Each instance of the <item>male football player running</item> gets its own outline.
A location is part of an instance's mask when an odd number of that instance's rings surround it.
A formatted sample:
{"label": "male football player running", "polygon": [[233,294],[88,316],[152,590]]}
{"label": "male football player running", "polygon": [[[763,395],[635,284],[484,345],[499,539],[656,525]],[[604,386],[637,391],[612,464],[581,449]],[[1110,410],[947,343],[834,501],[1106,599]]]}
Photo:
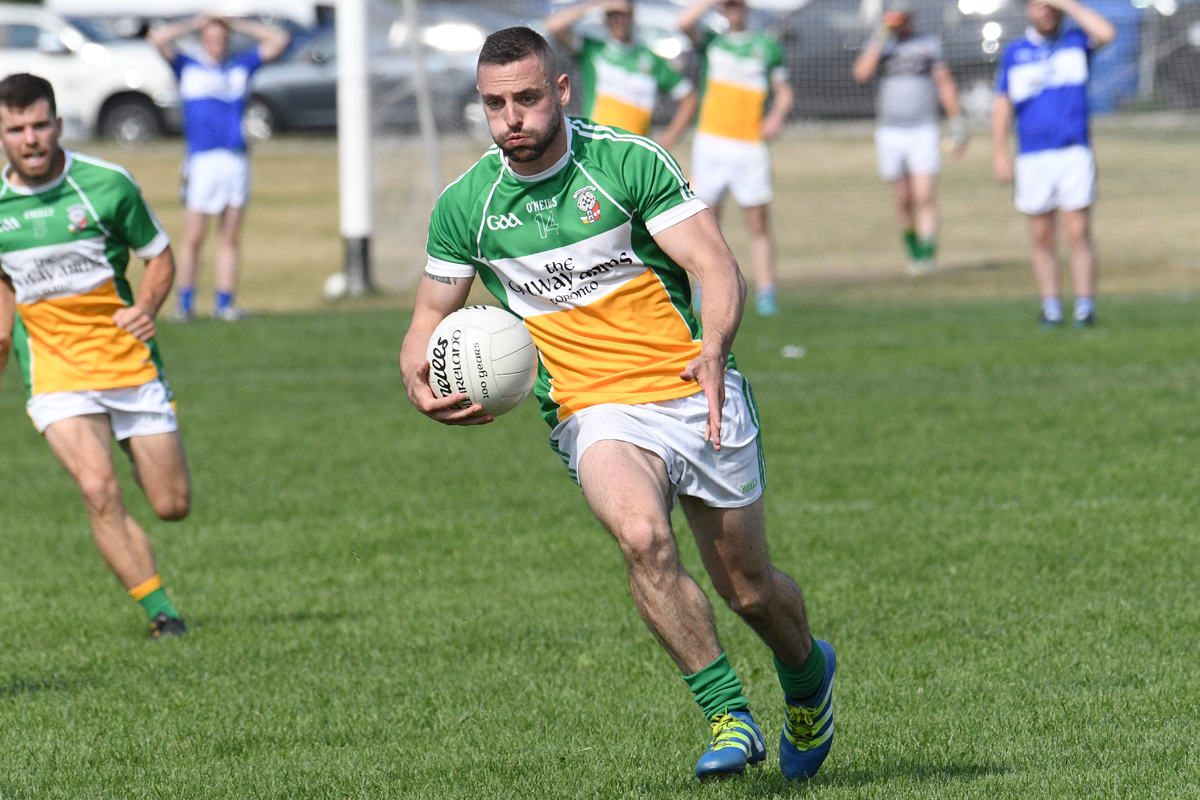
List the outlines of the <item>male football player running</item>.
{"label": "male football player running", "polygon": [[[810,636],[802,594],[792,579],[772,566],[768,556],[762,498],[764,475],[757,413],[749,386],[729,353],[744,307],[746,285],[710,211],[693,194],[678,164],[661,146],[643,137],[563,116],[570,89],[543,37],[526,28],[509,28],[489,36],[479,56],[478,85],[496,146],[442,195],[433,211],[428,238],[428,261],[399,361],[409,398],[422,413],[445,424],[470,425],[491,422],[478,405],[455,409],[463,394],[436,399],[428,383],[427,344],[438,323],[463,304],[476,274],[504,306],[523,319],[540,353],[536,392],[552,441],[597,518],[614,536],[627,561],[633,598],[643,619],[675,663],[712,727],[711,744],[694,768],[700,779],[738,773],[766,758],[765,747],[739,680],[720,645],[707,597],[680,563],[669,514],[677,499],[682,504],[707,570],[720,596],[771,648],[784,694],[785,722],[780,744],[781,767],[788,778],[812,777],[832,746],[834,650]],[[703,288],[703,334],[690,309],[689,272]]]}
{"label": "male football player running", "polygon": [[[95,541],[106,563],[151,619],[151,636],[184,634],[187,628],[163,590],[148,536],[126,509],[112,463],[111,440],[115,438],[132,460],[134,474],[156,514],[164,520],[180,520],[190,512],[190,478],[169,389],[163,379],[155,336],[155,316],[171,287],[175,268],[168,238],[129,174],[119,166],[60,148],[61,127],[50,82],[31,74],[14,74],[0,81],[0,134],[8,161],[0,194],[0,372],[14,349],[27,389],[27,412],[78,487],[88,513]],[[146,263],[136,297],[125,277],[130,248]]]}

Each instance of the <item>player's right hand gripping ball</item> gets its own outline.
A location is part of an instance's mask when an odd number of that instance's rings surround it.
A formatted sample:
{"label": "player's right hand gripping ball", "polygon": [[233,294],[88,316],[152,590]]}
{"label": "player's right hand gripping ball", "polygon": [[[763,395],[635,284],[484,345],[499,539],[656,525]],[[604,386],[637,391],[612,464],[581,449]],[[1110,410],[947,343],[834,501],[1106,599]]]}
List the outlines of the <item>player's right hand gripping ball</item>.
{"label": "player's right hand gripping ball", "polygon": [[428,344],[427,359],[430,363],[429,385],[438,398],[465,392],[471,402],[481,405],[483,413],[499,416],[516,407],[532,390],[537,371],[537,352],[532,339],[520,318],[496,306],[477,305],[461,309],[447,316],[436,328]]}

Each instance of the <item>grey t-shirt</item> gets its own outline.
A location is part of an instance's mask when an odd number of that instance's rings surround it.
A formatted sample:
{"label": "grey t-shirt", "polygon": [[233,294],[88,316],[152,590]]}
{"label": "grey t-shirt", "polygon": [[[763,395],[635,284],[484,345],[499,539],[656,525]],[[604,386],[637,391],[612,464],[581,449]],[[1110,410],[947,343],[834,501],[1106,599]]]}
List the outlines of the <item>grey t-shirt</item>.
{"label": "grey t-shirt", "polygon": [[933,66],[944,62],[940,40],[933,35],[918,35],[902,41],[892,41],[884,48],[879,67],[880,80],[877,107],[877,120],[880,127],[911,127],[938,122],[938,101],[935,87],[931,74]]}

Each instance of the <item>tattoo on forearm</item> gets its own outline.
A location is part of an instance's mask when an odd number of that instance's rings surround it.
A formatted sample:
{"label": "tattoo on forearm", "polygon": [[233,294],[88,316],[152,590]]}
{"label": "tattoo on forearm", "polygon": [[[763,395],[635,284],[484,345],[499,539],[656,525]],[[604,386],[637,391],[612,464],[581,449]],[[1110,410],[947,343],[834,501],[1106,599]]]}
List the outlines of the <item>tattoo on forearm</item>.
{"label": "tattoo on forearm", "polygon": [[459,282],[459,278],[441,276],[433,274],[429,271],[425,271],[424,276],[429,279],[444,284],[451,285],[455,285]]}

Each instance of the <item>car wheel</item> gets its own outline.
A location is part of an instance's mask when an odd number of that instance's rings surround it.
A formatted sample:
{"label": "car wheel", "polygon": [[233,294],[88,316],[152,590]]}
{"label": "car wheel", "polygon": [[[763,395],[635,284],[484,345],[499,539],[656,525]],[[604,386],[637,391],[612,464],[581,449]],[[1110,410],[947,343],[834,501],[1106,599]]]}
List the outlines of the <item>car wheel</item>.
{"label": "car wheel", "polygon": [[105,112],[99,127],[102,136],[114,139],[123,144],[133,144],[143,142],[160,137],[163,132],[163,126],[157,110],[150,101],[142,98],[131,97],[113,101]]}
{"label": "car wheel", "polygon": [[276,124],[274,112],[266,102],[259,98],[252,98],[248,104],[244,115],[243,124],[245,133],[248,137],[260,141],[270,139],[276,131]]}

